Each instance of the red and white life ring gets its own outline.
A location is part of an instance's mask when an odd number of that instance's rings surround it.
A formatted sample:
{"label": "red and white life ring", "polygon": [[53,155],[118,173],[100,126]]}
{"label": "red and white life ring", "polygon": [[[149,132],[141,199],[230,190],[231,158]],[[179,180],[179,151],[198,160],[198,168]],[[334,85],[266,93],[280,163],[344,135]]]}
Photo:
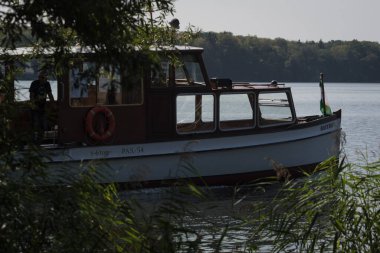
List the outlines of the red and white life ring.
{"label": "red and white life ring", "polygon": [[[110,111],[107,107],[101,106],[98,106],[94,107],[87,113],[85,127],[86,125],[86,131],[89,136],[93,139],[97,141],[104,141],[106,140],[113,135],[115,128],[116,123],[115,122],[115,118],[111,110]],[[96,132],[94,128],[94,122],[95,116],[100,113],[104,114],[106,121],[107,128],[103,131],[100,133]]]}

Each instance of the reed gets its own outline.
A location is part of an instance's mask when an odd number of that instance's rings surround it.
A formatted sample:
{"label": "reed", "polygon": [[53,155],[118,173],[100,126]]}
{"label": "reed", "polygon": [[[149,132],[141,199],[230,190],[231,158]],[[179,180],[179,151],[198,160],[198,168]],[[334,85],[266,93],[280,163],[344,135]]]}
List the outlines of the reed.
{"label": "reed", "polygon": [[272,252],[378,252],[380,244],[380,160],[376,162],[358,164],[338,162],[336,158],[332,158],[318,165],[315,172],[300,179],[287,182],[283,186],[272,200],[261,202],[260,207],[251,211],[252,218],[245,223],[251,226],[251,237],[247,242],[247,249],[257,249],[258,242],[268,240],[272,243]]}

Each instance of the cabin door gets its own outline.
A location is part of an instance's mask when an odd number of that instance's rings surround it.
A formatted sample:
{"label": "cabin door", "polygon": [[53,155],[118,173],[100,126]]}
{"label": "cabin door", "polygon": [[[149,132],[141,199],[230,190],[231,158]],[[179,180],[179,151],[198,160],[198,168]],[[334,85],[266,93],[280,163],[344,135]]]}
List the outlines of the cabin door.
{"label": "cabin door", "polygon": [[172,100],[173,96],[166,89],[165,92],[159,91],[150,93],[147,100],[148,112],[147,117],[147,126],[148,136],[152,138],[161,138],[173,136],[175,134],[174,113],[173,101]]}

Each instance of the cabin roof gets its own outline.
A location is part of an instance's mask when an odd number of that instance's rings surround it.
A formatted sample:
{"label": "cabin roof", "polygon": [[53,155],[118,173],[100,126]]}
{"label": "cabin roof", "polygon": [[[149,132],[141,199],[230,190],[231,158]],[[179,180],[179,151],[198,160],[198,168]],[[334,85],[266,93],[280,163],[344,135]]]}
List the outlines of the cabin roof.
{"label": "cabin roof", "polygon": [[[14,56],[19,55],[26,55],[37,54],[50,55],[54,53],[54,49],[45,48],[40,51],[37,51],[36,48],[32,47],[18,47],[20,48],[12,49],[8,49],[0,48],[0,54],[5,55],[10,55]],[[204,48],[185,45],[176,45],[174,46],[151,46],[150,49],[152,51],[166,51],[173,52],[177,51],[184,52],[202,52]],[[75,54],[89,54],[93,51],[91,49],[87,47],[76,46],[70,48],[70,53]]]}
{"label": "cabin roof", "polygon": [[268,89],[272,90],[284,88],[288,88],[284,86],[286,85],[281,83],[276,84],[266,83],[250,83],[234,82],[232,88],[236,90],[243,90],[252,89],[261,90]]}
{"label": "cabin roof", "polygon": [[[44,48],[39,50],[33,47],[18,47],[20,48],[12,49],[7,49],[1,48],[0,51],[2,55],[10,55],[14,56],[18,55],[21,56],[25,55],[25,56],[29,55],[36,54],[50,55],[54,53],[54,49],[52,48]],[[77,53],[91,53],[91,49],[84,47],[77,46],[75,47],[71,47],[70,49],[70,53],[76,54]]]}
{"label": "cabin roof", "polygon": [[157,47],[153,46],[152,45],[151,50],[158,51],[192,51],[203,51],[203,48],[199,47],[197,47],[186,45],[176,45],[174,46],[163,46]]}

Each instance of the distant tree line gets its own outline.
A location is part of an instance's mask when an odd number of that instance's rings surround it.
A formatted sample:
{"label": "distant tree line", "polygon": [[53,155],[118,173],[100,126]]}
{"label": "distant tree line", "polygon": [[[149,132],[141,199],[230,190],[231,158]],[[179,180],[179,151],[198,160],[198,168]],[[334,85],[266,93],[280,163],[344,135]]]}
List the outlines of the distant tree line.
{"label": "distant tree line", "polygon": [[331,82],[380,82],[380,44],[375,42],[361,41],[342,41],[338,40],[326,42],[321,41],[317,42],[311,41],[304,42],[296,41],[290,41],[280,38],[273,39],[259,38],[255,36],[236,36],[228,32],[217,33],[216,32],[201,33],[191,44],[205,48],[204,57],[206,66],[210,77],[227,77],[235,81],[268,81],[272,80],[298,82],[308,82],[318,80],[321,72],[325,73],[326,81]]}

